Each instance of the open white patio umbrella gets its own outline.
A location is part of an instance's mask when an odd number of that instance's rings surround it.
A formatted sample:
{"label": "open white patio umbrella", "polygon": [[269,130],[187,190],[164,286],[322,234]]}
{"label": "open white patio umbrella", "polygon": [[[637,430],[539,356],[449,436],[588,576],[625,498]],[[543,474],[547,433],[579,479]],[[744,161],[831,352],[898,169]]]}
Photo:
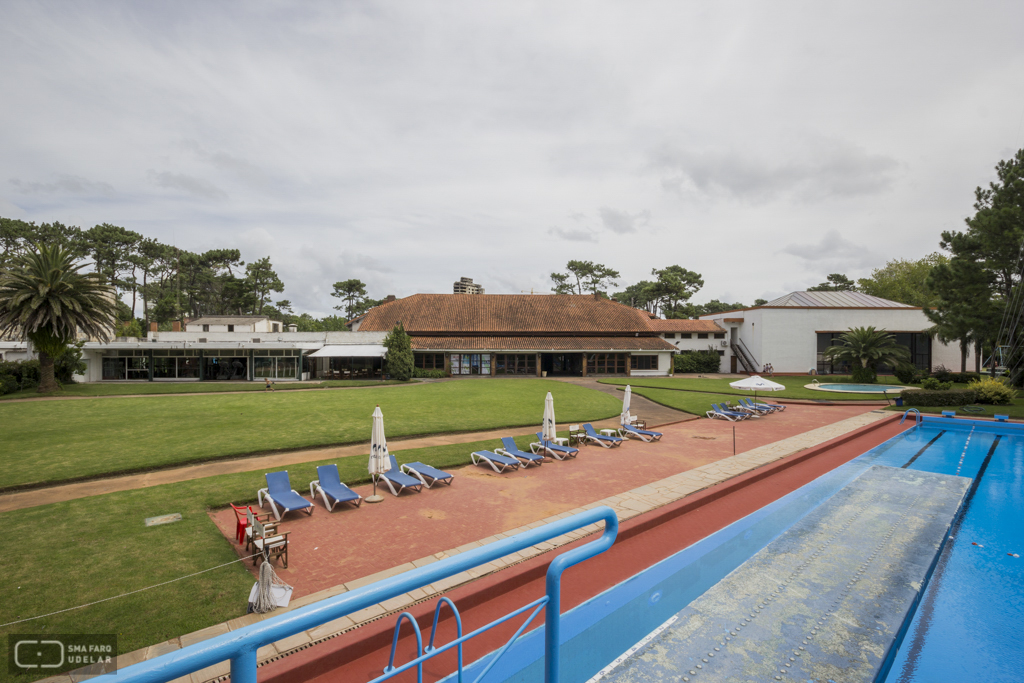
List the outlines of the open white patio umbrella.
{"label": "open white patio umbrella", "polygon": [[542,446],[546,449],[548,443],[554,441],[556,437],[556,425],[552,394],[549,391],[546,396],[545,401],[542,430]]}
{"label": "open white patio umbrella", "polygon": [[781,391],[787,389],[784,385],[768,380],[756,375],[730,383],[730,387],[743,390],[750,390],[754,392],[754,397],[756,400],[756,391]]}
{"label": "open white patio umbrella", "polygon": [[627,385],[624,392],[622,411],[620,417],[620,423],[623,427],[630,423],[630,413],[629,415],[631,400],[631,387]]}
{"label": "open white patio umbrella", "polygon": [[374,487],[372,496],[366,499],[366,502],[373,503],[379,502],[384,499],[376,493],[376,476],[390,470],[390,457],[386,441],[383,422],[383,415],[378,404],[372,415],[372,422],[370,452],[368,470],[373,480]]}

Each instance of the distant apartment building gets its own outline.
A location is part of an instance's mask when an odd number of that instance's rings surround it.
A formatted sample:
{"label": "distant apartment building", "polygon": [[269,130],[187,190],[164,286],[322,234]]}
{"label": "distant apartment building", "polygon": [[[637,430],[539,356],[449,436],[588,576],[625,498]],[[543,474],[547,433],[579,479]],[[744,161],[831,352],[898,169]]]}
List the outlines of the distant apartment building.
{"label": "distant apartment building", "polygon": [[485,289],[480,285],[474,283],[472,278],[462,277],[459,280],[453,284],[453,293],[458,294],[485,294]]}

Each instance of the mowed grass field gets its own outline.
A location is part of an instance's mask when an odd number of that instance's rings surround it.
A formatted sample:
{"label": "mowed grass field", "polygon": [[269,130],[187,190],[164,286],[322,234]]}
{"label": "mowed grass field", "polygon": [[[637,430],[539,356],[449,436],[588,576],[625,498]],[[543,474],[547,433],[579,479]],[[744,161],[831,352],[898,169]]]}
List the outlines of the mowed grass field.
{"label": "mowed grass field", "polygon": [[[751,396],[753,392],[731,388],[729,384],[737,379],[693,378],[685,377],[655,378],[631,377],[633,378],[613,378],[598,380],[602,383],[616,385],[630,385],[634,388],[639,387],[683,391],[689,391],[746,396]],[[870,395],[828,392],[802,388],[816,378],[821,383],[853,383],[849,377],[833,376],[815,378],[807,376],[775,376],[766,379],[788,387],[785,391],[770,392],[763,395],[767,397],[833,401],[882,399],[881,395],[874,397]],[[879,377],[877,384],[891,384],[901,386],[895,377]],[[899,392],[893,391],[889,395],[895,397]]]}
{"label": "mowed grass field", "polygon": [[[722,403],[726,401],[735,401],[736,397],[732,395],[705,393],[664,389],[655,389],[641,386],[632,388],[633,393],[665,406],[681,411],[706,418],[706,412],[712,409],[712,403]],[[758,400],[762,400],[759,395]],[[765,398],[770,400],[770,396]]]}
{"label": "mowed grass field", "polygon": [[[0,514],[6,538],[0,558],[0,573],[6,584],[4,600],[0,601],[0,624],[48,613],[130,592],[237,560],[235,552],[208,516],[207,509],[254,502],[256,490],[265,485],[262,469],[98,496]],[[253,578],[239,562],[201,575],[78,610],[0,628],[0,660],[7,661],[8,633],[117,633],[121,654],[244,615]],[[468,464],[470,452],[498,445],[493,441],[404,450],[398,444],[392,449],[400,463],[419,461],[444,469]],[[308,496],[302,485],[316,478],[317,464],[338,463],[341,480],[353,485],[368,481],[366,456],[353,456],[288,466],[295,487]],[[181,522],[145,528],[144,518],[179,511]],[[14,676],[2,665],[0,680],[33,680],[28,676]],[[516,442],[525,450],[534,437],[522,435]],[[316,514],[327,515],[318,498]],[[357,509],[332,514],[360,514]],[[56,674],[52,669],[34,678]]]}
{"label": "mowed grass field", "polygon": [[[77,397],[209,393],[266,391],[264,381],[257,380],[252,382],[139,382],[106,384],[100,383],[66,384],[60,391],[49,394],[41,394],[35,389],[22,391],[0,396],[0,401],[49,397]],[[402,384],[396,380],[329,380],[321,382],[281,382],[274,385],[275,391],[334,388],[350,388]],[[412,380],[415,384],[419,380]]]}
{"label": "mowed grass field", "polygon": [[392,437],[540,425],[546,392],[553,392],[558,421],[587,421],[617,416],[622,405],[614,398],[594,390],[546,379],[488,379],[431,383],[350,391],[281,392],[82,400],[0,403],[0,489],[106,475],[247,454],[369,441],[372,411],[379,404],[384,414],[387,436]]}

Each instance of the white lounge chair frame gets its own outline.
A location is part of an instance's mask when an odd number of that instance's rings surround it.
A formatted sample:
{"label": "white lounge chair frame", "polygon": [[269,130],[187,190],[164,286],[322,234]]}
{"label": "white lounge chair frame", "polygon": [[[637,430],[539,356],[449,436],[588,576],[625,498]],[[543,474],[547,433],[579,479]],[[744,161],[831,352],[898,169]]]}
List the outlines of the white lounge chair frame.
{"label": "white lounge chair frame", "polygon": [[[284,510],[284,512],[280,512],[274,500],[270,495],[267,488],[258,489],[258,499],[259,507],[262,508],[264,499],[270,502],[273,513],[277,521],[280,521],[283,514],[289,511],[294,511],[304,510],[308,515],[312,515],[316,505],[311,504],[310,506],[301,508],[289,508]],[[295,489],[291,489],[292,492],[301,497]]]}
{"label": "white lounge chair frame", "polygon": [[474,465],[478,465],[481,461],[485,462],[497,473],[501,474],[507,469],[515,470],[522,467],[522,462],[516,459],[516,465],[511,465],[494,461],[483,452],[473,452],[471,455],[471,459]]}
{"label": "white lounge chair frame", "polygon": [[[319,493],[324,503],[325,508],[329,511],[333,511],[333,507],[342,501],[336,500],[330,503],[328,494],[322,489],[318,480],[315,480],[310,483],[310,490],[311,498],[315,501],[316,494]],[[363,499],[361,495],[357,499],[344,501],[346,503],[355,503],[355,507],[360,507]],[[341,482],[343,486],[347,486],[342,482]]]}
{"label": "white lounge chair frame", "polygon": [[417,479],[428,489],[435,483],[442,482],[451,485],[454,475],[451,475],[450,479],[445,480],[430,478],[433,480],[429,482],[427,480],[428,475],[424,475],[420,472],[406,464],[402,464],[399,468],[401,472]]}

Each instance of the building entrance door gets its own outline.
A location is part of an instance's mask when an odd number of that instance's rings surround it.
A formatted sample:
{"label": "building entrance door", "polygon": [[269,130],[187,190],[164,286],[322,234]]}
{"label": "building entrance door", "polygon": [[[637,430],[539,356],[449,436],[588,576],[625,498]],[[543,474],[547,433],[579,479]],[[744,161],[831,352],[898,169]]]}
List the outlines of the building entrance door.
{"label": "building entrance door", "polygon": [[548,376],[582,376],[583,358],[583,354],[579,353],[560,354],[554,353],[541,354],[541,370],[547,372]]}
{"label": "building entrance door", "polygon": [[737,357],[734,355],[730,357],[730,374],[737,374]]}

